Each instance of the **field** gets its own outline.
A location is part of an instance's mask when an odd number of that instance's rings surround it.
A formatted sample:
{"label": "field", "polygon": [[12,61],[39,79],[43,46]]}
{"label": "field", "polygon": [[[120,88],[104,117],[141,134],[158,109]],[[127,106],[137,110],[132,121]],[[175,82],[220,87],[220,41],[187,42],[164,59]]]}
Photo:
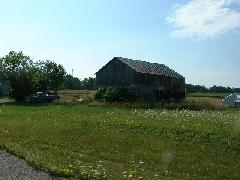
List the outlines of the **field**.
{"label": "field", "polygon": [[145,109],[134,109],[107,107],[91,107],[75,105],[41,105],[33,106],[0,106],[0,148],[5,149],[14,154],[25,159],[34,166],[61,176],[67,176],[86,179],[90,178],[103,179],[185,179],[189,178],[212,179],[240,179],[240,113],[239,109],[228,109],[220,111],[193,111],[183,110]]}
{"label": "field", "polygon": [[170,102],[163,104],[162,103],[158,104],[147,104],[138,102],[134,103],[111,103],[94,101],[94,94],[97,92],[93,90],[65,90],[63,91],[59,91],[58,95],[61,97],[61,101],[57,104],[66,105],[82,105],[98,107],[112,107],[112,106],[133,108],[137,109],[142,108],[148,109],[149,108],[155,108],[176,109],[180,109],[201,110],[206,110],[204,109],[213,110],[222,110],[223,106],[221,101],[224,97],[228,95],[229,94],[223,93],[189,93],[185,101],[179,102]]}
{"label": "field", "polygon": [[225,99],[223,98],[227,96],[231,94],[229,93],[190,93],[189,92],[188,97],[207,97],[214,98]]}
{"label": "field", "polygon": [[80,100],[84,100],[85,102],[85,103],[90,101],[93,100],[94,96],[94,94],[97,92],[94,90],[62,90],[64,91],[59,91],[58,94],[61,98],[61,102],[64,104],[74,104],[78,102]]}

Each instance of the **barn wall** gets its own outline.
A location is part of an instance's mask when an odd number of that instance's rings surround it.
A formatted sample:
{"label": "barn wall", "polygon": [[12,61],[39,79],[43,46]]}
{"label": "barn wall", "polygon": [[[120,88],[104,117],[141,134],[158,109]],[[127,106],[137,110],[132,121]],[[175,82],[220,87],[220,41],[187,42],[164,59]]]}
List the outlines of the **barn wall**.
{"label": "barn wall", "polygon": [[185,79],[183,78],[177,78],[166,76],[155,75],[138,73],[136,77],[136,84],[138,84],[138,94],[139,100],[147,102],[159,102],[163,100],[174,98],[175,99],[181,99],[185,98]]}
{"label": "barn wall", "polygon": [[177,91],[175,92],[181,91],[185,91],[185,82],[184,78],[177,78],[166,76],[155,75],[149,74],[137,73],[135,81],[137,85],[138,84],[144,86],[150,86],[156,89],[160,89],[159,88],[169,91]]}
{"label": "barn wall", "polygon": [[98,72],[96,74],[96,83],[98,87],[105,86],[130,86],[130,85],[135,83],[135,75],[136,75],[135,71],[134,71],[125,64],[118,60],[112,60]]}

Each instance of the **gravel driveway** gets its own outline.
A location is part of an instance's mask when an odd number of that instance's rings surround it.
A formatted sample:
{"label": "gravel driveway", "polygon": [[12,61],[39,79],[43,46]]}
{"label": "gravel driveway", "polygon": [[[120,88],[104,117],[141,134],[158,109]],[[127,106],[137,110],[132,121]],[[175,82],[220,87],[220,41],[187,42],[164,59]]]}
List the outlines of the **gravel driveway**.
{"label": "gravel driveway", "polygon": [[57,179],[46,173],[41,171],[38,171],[28,165],[25,161],[18,158],[4,151],[0,150],[0,180],[42,180]]}

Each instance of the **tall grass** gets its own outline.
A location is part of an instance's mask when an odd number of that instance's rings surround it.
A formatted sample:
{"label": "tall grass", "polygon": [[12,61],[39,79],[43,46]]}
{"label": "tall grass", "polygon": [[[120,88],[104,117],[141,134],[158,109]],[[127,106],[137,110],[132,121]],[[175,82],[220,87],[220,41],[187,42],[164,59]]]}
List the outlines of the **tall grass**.
{"label": "tall grass", "polygon": [[190,110],[223,110],[224,108],[223,104],[222,104],[221,100],[215,98],[203,97],[194,98],[192,97],[188,97],[186,100],[186,108]]}
{"label": "tall grass", "polygon": [[191,97],[204,97],[217,98],[222,99],[229,95],[230,94],[232,93],[190,93],[186,96]]}
{"label": "tall grass", "polygon": [[[61,96],[61,101],[56,104],[69,105],[84,105],[92,107],[109,107],[113,106],[116,107],[137,108],[142,108],[146,109],[153,108],[159,108],[172,110],[177,109],[199,110],[223,110],[223,106],[219,97],[224,95],[225,94],[214,93],[216,94],[210,93],[202,95],[202,93],[200,94],[191,95],[184,100],[182,101],[173,101],[175,100],[164,101],[160,103],[156,103],[148,104],[150,103],[128,102],[103,102],[95,100],[94,99],[94,95],[96,91],[80,90],[78,91],[60,91],[59,95]],[[202,96],[204,97],[200,97],[200,95]]]}
{"label": "tall grass", "polygon": [[85,103],[86,106],[95,107],[121,107],[135,109],[159,109],[178,110],[223,110],[224,108],[220,100],[213,98],[187,98],[186,100],[182,101],[171,101],[159,103],[145,104],[147,103],[128,103],[126,102],[122,103],[116,102],[111,103],[107,102],[91,101],[87,103]]}
{"label": "tall grass", "polygon": [[58,175],[72,177],[76,179],[185,179],[239,179],[240,175],[239,171],[240,167],[240,138],[239,133],[240,111],[237,109],[233,109],[221,111],[200,111],[178,110],[154,109],[136,109],[109,107],[108,108],[98,107],[74,106],[52,105],[43,106],[6,106],[0,107],[0,147],[25,159],[32,164],[38,167]]}

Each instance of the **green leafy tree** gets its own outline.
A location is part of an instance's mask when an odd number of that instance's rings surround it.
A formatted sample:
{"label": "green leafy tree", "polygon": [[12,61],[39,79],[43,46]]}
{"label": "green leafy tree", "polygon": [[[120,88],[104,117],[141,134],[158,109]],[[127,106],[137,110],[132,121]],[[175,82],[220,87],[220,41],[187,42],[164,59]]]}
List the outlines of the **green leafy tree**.
{"label": "green leafy tree", "polygon": [[83,82],[82,80],[83,89],[93,90],[96,89],[96,79],[91,77],[87,78],[84,78]]}
{"label": "green leafy tree", "polygon": [[76,77],[74,77],[71,75],[66,75],[64,81],[64,88],[66,89],[77,90],[82,89],[82,83],[80,79]]}
{"label": "green leafy tree", "polygon": [[0,82],[0,98],[4,97],[3,86],[2,82]]}
{"label": "green leafy tree", "polygon": [[3,72],[4,74],[4,70],[2,69],[4,69],[3,66],[4,68],[3,64],[3,60],[4,59],[0,58],[0,82],[3,82],[4,76]]}
{"label": "green leafy tree", "polygon": [[25,55],[21,52],[17,52],[11,51],[10,53],[1,59],[0,64],[0,69],[1,75],[0,79],[4,80],[10,84],[10,96],[14,98],[17,101],[21,101],[27,96],[37,91],[58,90],[63,83],[65,74],[66,74],[65,70],[62,65],[57,64],[52,61],[43,61],[35,63],[30,59],[30,57]]}
{"label": "green leafy tree", "polygon": [[0,97],[4,97],[8,95],[9,93],[9,84],[6,79],[6,75],[5,77],[4,72],[3,60],[4,59],[0,58]]}
{"label": "green leafy tree", "polygon": [[206,92],[211,93],[231,93],[240,92],[240,88],[233,88],[229,87],[217,86],[215,85],[209,88],[207,88],[204,86],[198,85],[186,84],[186,89],[187,93],[208,93]]}
{"label": "green leafy tree", "polygon": [[0,97],[3,97],[3,89],[2,91],[3,87],[3,65],[1,57],[0,59]]}
{"label": "green leafy tree", "polygon": [[36,85],[37,86],[34,82],[35,74],[32,73],[35,72],[34,67],[33,61],[29,58],[31,57],[25,55],[21,52],[17,52],[11,51],[9,54],[2,58],[1,66],[2,70],[1,70],[3,75],[2,78],[9,82],[11,87],[10,91],[10,95],[18,101],[23,100],[24,97],[35,90]]}
{"label": "green leafy tree", "polygon": [[64,80],[66,73],[66,72],[63,66],[52,61],[46,60],[48,61],[43,62],[43,61],[38,62],[38,65],[40,69],[41,73],[41,88],[45,90],[54,90],[56,91],[63,87]]}

